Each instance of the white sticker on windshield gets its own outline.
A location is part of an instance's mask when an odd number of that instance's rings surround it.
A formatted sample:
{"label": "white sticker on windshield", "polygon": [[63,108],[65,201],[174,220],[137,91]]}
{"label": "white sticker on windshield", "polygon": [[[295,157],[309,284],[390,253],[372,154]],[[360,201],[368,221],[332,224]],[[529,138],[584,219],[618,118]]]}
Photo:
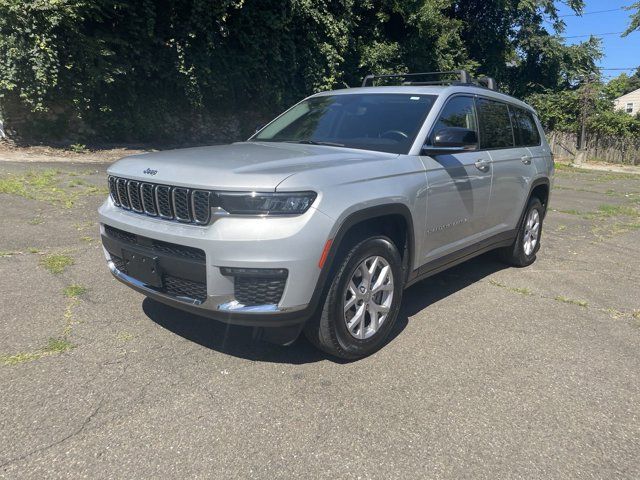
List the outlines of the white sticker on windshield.
{"label": "white sticker on windshield", "polygon": [[409,98],[412,100],[420,100],[420,98],[421,97],[413,96]]}

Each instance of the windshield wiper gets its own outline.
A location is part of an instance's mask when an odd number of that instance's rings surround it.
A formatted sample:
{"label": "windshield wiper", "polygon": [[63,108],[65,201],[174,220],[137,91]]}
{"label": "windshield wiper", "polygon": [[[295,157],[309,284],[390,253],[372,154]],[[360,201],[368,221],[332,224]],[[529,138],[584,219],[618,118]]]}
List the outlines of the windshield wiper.
{"label": "windshield wiper", "polygon": [[287,143],[295,143],[302,144],[315,145],[330,146],[343,147],[346,145],[342,144],[333,142],[322,141],[308,140],[288,140],[284,142]]}

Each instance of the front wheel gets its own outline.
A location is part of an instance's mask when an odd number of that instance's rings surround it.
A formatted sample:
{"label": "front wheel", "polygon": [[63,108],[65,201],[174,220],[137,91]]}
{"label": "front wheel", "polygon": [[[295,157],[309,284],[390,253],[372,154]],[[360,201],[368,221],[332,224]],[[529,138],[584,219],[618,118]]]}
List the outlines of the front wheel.
{"label": "front wheel", "polygon": [[309,322],[305,329],[305,336],[319,348],[340,358],[351,359],[361,358],[373,353],[383,346],[393,328],[397,318],[403,290],[402,260],[396,246],[387,237],[375,237],[360,242],[349,251],[342,261],[333,279],[320,315]]}
{"label": "front wheel", "polygon": [[535,261],[537,253],[540,247],[544,209],[543,205],[537,197],[532,197],[528,204],[515,241],[513,245],[504,248],[499,251],[502,260],[507,264],[518,267],[524,267],[530,265]]}

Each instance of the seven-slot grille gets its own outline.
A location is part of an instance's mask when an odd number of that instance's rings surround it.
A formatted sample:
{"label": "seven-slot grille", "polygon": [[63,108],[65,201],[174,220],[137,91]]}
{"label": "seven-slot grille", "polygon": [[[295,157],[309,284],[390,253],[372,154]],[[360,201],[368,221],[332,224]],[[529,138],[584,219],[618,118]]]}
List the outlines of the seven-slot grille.
{"label": "seven-slot grille", "polygon": [[181,187],[175,187],[131,180],[119,177],[109,176],[108,182],[111,198],[117,206],[130,211],[169,220],[175,220],[186,223],[193,223],[201,225],[209,223],[213,204],[214,196],[210,191],[198,190]]}

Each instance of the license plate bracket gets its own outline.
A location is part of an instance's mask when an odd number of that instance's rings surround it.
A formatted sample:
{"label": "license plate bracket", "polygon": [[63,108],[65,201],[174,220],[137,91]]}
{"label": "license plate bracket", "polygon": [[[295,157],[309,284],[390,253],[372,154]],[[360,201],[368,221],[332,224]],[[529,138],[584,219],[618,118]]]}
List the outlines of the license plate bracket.
{"label": "license plate bracket", "polygon": [[123,249],[123,257],[127,270],[127,274],[147,285],[159,288],[163,287],[162,277],[157,256],[150,256]]}

